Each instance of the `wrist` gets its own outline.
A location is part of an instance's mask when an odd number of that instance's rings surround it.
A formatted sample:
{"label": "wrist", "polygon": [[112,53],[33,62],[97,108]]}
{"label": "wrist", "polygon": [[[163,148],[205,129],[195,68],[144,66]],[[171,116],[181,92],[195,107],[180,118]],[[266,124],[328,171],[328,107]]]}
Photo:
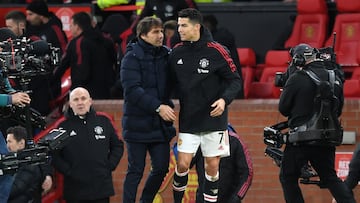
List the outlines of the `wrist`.
{"label": "wrist", "polygon": [[160,109],[161,105],[155,110],[156,112],[157,113],[159,114],[160,113]]}

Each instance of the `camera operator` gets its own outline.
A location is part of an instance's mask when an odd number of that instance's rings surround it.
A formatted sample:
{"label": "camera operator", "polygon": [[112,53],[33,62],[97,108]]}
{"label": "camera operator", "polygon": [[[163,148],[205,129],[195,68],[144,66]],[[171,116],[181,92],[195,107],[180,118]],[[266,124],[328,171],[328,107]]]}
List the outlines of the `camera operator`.
{"label": "camera operator", "polygon": [[[293,57],[292,64],[298,69],[290,75],[286,82],[280,97],[279,106],[279,110],[281,114],[288,117],[289,135],[284,152],[280,173],[280,180],[286,202],[291,203],[303,203],[304,201],[298,182],[301,172],[301,168],[309,161],[320,177],[321,187],[328,189],[338,202],[346,203],[355,202],[352,192],[338,177],[334,168],[335,154],[335,145],[325,142],[320,139],[314,141],[294,142],[290,142],[301,132],[306,137],[312,136],[309,123],[312,119],[320,111],[320,103],[322,108],[323,103],[315,102],[318,97],[318,93],[321,92],[321,99],[326,98],[331,98],[329,100],[333,106],[332,110],[336,110],[335,115],[336,118],[341,115],[343,103],[343,88],[341,79],[336,71],[328,71],[327,63],[321,59],[317,58],[318,54],[318,50],[306,44],[300,44],[292,49]],[[314,73],[319,80],[324,83],[317,85],[309,72]],[[328,72],[335,73],[335,78]],[[322,129],[315,129],[322,133]],[[323,95],[324,91],[328,95]]]}
{"label": "camera operator", "polygon": [[[12,87],[9,81],[7,76],[3,73],[3,66],[2,68],[0,64],[0,107],[3,107],[11,105],[26,106],[24,105],[30,104],[31,98],[30,100],[30,96],[26,93],[22,92],[16,92]],[[6,28],[0,28],[0,42],[5,41],[9,39],[14,39],[17,37],[16,36],[10,29]],[[12,125],[14,125],[7,119],[2,118],[2,114],[0,109],[0,121],[1,125],[0,130],[1,128],[2,133],[5,133],[7,128]],[[0,47],[0,54],[3,50],[4,49]]]}
{"label": "camera operator", "polygon": [[[52,184],[52,179],[49,173],[50,171],[50,166],[45,164],[46,165],[28,165],[20,167],[15,174],[8,201],[8,203],[22,203],[26,202],[41,203],[41,195],[43,191],[46,192],[51,188]],[[27,147],[27,132],[25,128],[21,126],[17,126],[11,127],[7,130],[7,146],[10,152],[19,152]]]}

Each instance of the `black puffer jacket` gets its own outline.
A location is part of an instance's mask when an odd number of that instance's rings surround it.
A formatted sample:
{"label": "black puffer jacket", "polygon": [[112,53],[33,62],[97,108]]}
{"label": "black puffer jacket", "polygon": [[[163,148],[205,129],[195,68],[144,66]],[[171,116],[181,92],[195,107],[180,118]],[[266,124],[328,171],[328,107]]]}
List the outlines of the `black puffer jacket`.
{"label": "black puffer jacket", "polygon": [[124,91],[124,113],[122,121],[124,140],[132,142],[162,142],[170,140],[175,134],[175,129],[171,122],[164,122],[156,111],[160,104],[164,104],[175,107],[170,99],[169,74],[168,61],[169,50],[165,46],[159,47],[155,47],[141,39],[135,39],[128,45],[126,54],[122,60],[121,71],[121,80]]}
{"label": "black puffer jacket", "polygon": [[35,203],[41,203],[41,194],[42,186],[41,188],[42,182],[43,182],[45,177],[44,176],[39,165],[28,165],[20,168],[14,176],[14,180],[11,191],[8,201],[8,203],[25,203],[31,200]]}

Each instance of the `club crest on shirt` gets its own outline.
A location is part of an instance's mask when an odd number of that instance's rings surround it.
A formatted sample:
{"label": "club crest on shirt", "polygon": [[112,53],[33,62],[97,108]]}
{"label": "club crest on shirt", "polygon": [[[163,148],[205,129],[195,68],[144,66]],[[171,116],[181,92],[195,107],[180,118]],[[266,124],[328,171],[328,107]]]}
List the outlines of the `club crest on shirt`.
{"label": "club crest on shirt", "polygon": [[209,73],[209,69],[207,69],[209,65],[209,60],[204,58],[199,61],[200,68],[197,69],[198,73],[200,74],[205,73]]}
{"label": "club crest on shirt", "polygon": [[209,60],[205,58],[204,58],[200,60],[199,63],[200,67],[203,68],[207,68],[209,65]]}
{"label": "club crest on shirt", "polygon": [[104,130],[103,127],[99,126],[96,126],[94,129],[95,135],[95,139],[98,139],[96,140],[101,139],[105,139],[105,135],[102,135]]}

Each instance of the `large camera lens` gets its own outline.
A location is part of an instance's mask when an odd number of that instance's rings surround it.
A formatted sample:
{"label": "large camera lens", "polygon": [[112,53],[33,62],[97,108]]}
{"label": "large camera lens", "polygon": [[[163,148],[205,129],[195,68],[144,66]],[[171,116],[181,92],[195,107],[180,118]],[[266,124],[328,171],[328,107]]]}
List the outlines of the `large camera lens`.
{"label": "large camera lens", "polygon": [[280,72],[276,72],[275,77],[275,86],[278,87],[283,87],[285,82],[284,79],[284,73]]}

